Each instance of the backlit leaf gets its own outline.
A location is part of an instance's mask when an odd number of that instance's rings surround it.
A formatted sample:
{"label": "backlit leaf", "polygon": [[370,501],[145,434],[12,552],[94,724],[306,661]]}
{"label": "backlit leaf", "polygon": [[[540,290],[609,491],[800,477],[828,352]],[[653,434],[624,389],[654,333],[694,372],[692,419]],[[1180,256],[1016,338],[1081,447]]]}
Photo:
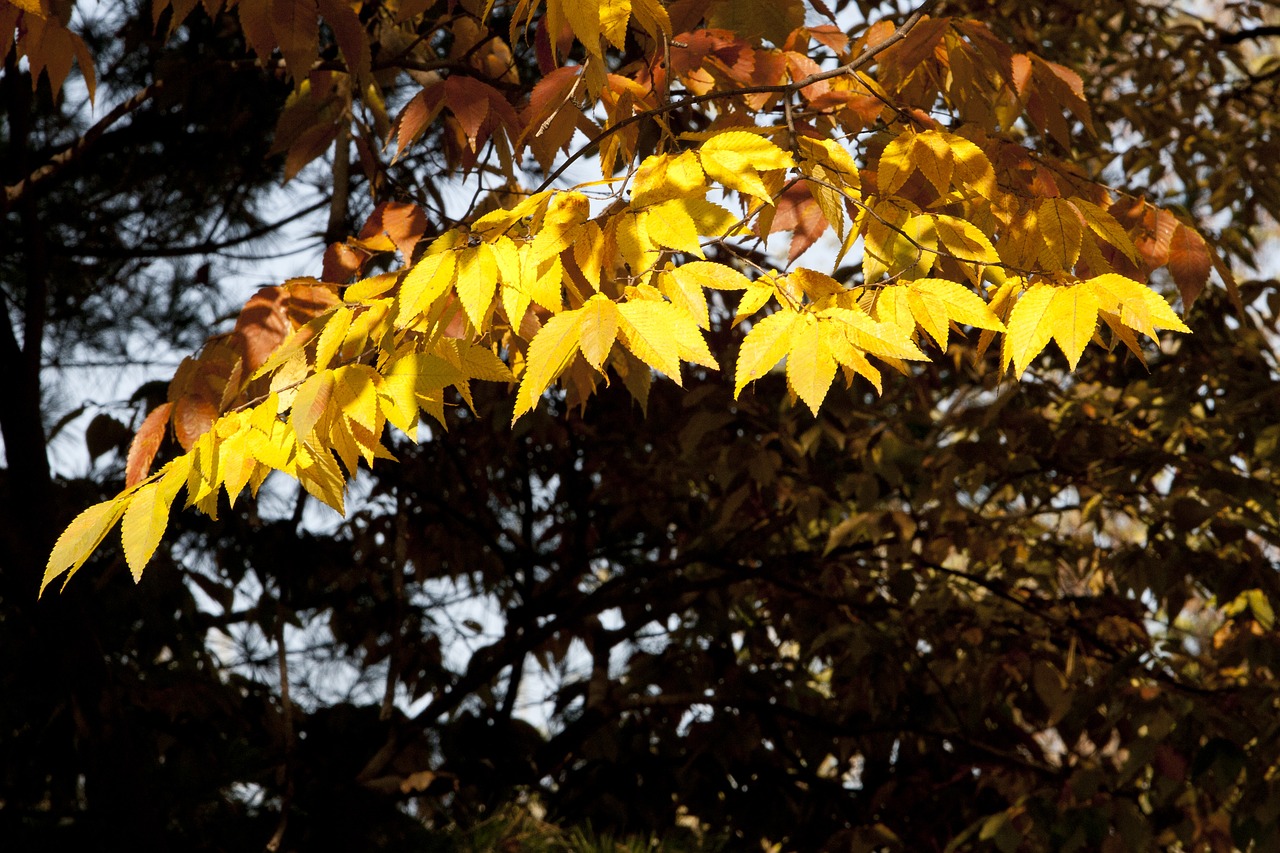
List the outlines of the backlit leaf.
{"label": "backlit leaf", "polygon": [[580,349],[585,359],[597,370],[603,371],[603,364],[609,353],[617,336],[620,318],[617,305],[610,299],[597,293],[584,304],[582,311]]}
{"label": "backlit leaf", "polygon": [[60,535],[49,557],[39,590],[41,595],[50,582],[66,572],[68,581],[89,557],[124,514],[132,495],[128,493],[92,506],[80,513]]}
{"label": "backlit leaf", "polygon": [[526,412],[534,408],[543,391],[565,370],[578,350],[584,316],[583,311],[566,311],[552,317],[538,332],[530,343],[524,372],[521,378],[513,416],[513,421]]}
{"label": "backlit leaf", "polygon": [[836,371],[837,365],[826,339],[819,327],[819,323],[811,314],[801,314],[794,323],[789,333],[791,344],[787,354],[786,375],[789,386],[808,406],[815,417],[829,389]]}
{"label": "backlit leaf", "polygon": [[1068,287],[1055,288],[1048,313],[1054,339],[1068,360],[1070,367],[1074,370],[1085,347],[1092,338],[1097,324],[1099,303],[1093,288],[1085,284],[1076,284]]}
{"label": "backlit leaf", "polygon": [[799,314],[788,310],[782,310],[764,317],[753,324],[740,348],[736,367],[735,386],[735,399],[747,384],[767,374],[787,353],[791,344],[789,334],[799,319]]}
{"label": "backlit leaf", "polygon": [[1040,354],[1053,336],[1053,323],[1049,308],[1054,298],[1056,288],[1039,282],[1022,294],[1014,306],[1007,322],[1008,331],[1005,340],[1003,363],[1013,365],[1015,376],[1020,376],[1036,356]]}
{"label": "backlit leaf", "polygon": [[192,457],[184,455],[167,464],[156,480],[138,489],[134,494],[123,516],[122,529],[122,542],[125,557],[135,582],[140,580],[144,568],[154,553],[166,529],[172,503],[178,491],[185,482]]}

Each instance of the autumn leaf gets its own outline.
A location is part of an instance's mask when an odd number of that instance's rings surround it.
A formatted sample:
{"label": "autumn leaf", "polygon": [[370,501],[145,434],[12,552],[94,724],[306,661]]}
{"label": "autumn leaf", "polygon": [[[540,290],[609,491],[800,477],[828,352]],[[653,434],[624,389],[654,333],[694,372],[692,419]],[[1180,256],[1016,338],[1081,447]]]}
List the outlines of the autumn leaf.
{"label": "autumn leaf", "polygon": [[753,324],[740,348],[736,367],[735,386],[735,399],[747,384],[765,375],[786,355],[790,348],[789,334],[800,318],[796,312],[782,310],[766,316]]}
{"label": "autumn leaf", "polygon": [[1006,338],[1003,359],[1004,364],[1013,366],[1015,375],[1020,376],[1036,356],[1040,354],[1053,336],[1053,319],[1049,311],[1056,289],[1041,282],[1032,286],[1020,296],[1015,304],[1007,322],[1008,333]]}

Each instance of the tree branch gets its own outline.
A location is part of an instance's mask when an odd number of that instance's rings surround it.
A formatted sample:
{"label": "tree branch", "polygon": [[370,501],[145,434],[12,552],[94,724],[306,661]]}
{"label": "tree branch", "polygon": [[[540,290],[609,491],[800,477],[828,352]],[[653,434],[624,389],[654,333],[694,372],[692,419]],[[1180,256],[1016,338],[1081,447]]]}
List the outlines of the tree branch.
{"label": "tree branch", "polygon": [[1280,36],[1280,25],[1262,25],[1224,34],[1219,37],[1220,43],[1224,45],[1236,45],[1249,40]]}
{"label": "tree branch", "polygon": [[788,97],[815,83],[850,74],[867,65],[878,55],[904,39],[936,4],[939,0],[925,0],[892,35],[875,45],[868,47],[847,64],[824,72],[818,72],[788,84],[744,87],[682,98],[634,115],[611,126],[571,155],[539,185],[535,193],[544,191],[566,171],[568,167],[596,148],[608,137],[643,120],[694,105],[722,99],[752,94],[781,94]]}
{"label": "tree branch", "polygon": [[67,167],[81,158],[107,130],[122,118],[135,110],[160,91],[163,85],[162,81],[156,81],[119,104],[70,145],[51,158],[21,181],[5,187],[5,210],[10,209],[42,183],[55,176]]}
{"label": "tree branch", "polygon": [[182,246],[131,247],[95,246],[60,247],[59,251],[66,256],[75,257],[119,258],[162,258],[212,254],[265,236],[282,227],[318,211],[330,205],[330,199],[322,199],[281,219],[246,232],[238,236],[219,241],[210,240],[200,243]]}

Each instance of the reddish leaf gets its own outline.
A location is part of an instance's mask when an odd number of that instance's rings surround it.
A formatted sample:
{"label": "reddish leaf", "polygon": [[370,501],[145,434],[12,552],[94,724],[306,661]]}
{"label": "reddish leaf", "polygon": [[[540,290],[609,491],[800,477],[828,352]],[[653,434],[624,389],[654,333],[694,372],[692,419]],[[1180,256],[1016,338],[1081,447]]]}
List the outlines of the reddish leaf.
{"label": "reddish leaf", "polygon": [[793,261],[817,241],[830,225],[808,189],[807,182],[801,181],[792,186],[778,199],[777,212],[772,225],[772,231],[792,231],[793,235],[788,256],[788,261]]}
{"label": "reddish leaf", "polygon": [[460,75],[453,75],[448,78],[444,84],[446,104],[458,120],[473,151],[478,151],[481,144],[486,140],[492,128],[490,117],[493,95],[501,96],[492,87],[473,78]]}
{"label": "reddish leaf", "polygon": [[442,84],[427,87],[418,93],[406,106],[396,119],[394,130],[397,148],[396,158],[403,156],[408,146],[420,136],[435,119],[443,106],[445,90]]}
{"label": "reddish leaf", "polygon": [[149,413],[133,438],[128,451],[126,466],[126,487],[131,487],[147,477],[159,447],[163,440],[168,423],[172,407],[170,403],[164,403]]}

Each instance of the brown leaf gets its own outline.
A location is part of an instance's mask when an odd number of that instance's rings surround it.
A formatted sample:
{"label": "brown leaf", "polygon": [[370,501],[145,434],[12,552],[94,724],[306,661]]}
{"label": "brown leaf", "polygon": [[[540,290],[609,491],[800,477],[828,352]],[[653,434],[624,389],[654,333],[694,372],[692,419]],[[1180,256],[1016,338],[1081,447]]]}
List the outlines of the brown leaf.
{"label": "brown leaf", "polygon": [[267,20],[271,33],[279,47],[291,76],[299,82],[305,78],[318,58],[318,12],[315,0],[270,0],[270,12]]}
{"label": "brown leaf", "polygon": [[361,229],[359,238],[367,243],[367,248],[379,250],[378,238],[383,237],[391,243],[387,248],[393,247],[399,251],[407,263],[411,260],[414,248],[425,232],[427,224],[426,216],[422,209],[413,204],[398,202],[383,202],[376,207]]}
{"label": "brown leaf", "polygon": [[85,437],[86,446],[91,458],[95,460],[102,455],[120,446],[128,437],[128,428],[113,417],[104,413],[100,413],[91,420],[86,430]]}
{"label": "brown leaf", "polygon": [[147,477],[168,425],[172,407],[170,403],[164,403],[151,411],[147,416],[133,438],[128,451],[126,466],[126,488],[136,485]]}
{"label": "brown leaf", "polygon": [[334,242],[327,248],[323,260],[323,265],[321,277],[323,281],[345,284],[358,275],[369,258],[371,254],[365,250],[344,243]]}
{"label": "brown leaf", "polygon": [[200,437],[210,429],[218,414],[216,406],[210,401],[201,397],[185,397],[175,402],[173,410],[173,423],[176,437],[184,450],[189,450]]}
{"label": "brown leaf", "polygon": [[367,80],[371,66],[371,54],[369,42],[364,26],[350,4],[344,0],[318,0],[318,8],[333,33],[349,71],[360,80]]}
{"label": "brown leaf", "polygon": [[292,330],[285,306],[288,299],[288,293],[278,286],[263,287],[247,301],[238,318],[233,331],[233,342],[238,347],[243,366],[243,375],[250,375],[269,358],[270,354],[280,345]]}
{"label": "brown leaf", "polygon": [[1179,222],[1170,241],[1168,268],[1177,285],[1183,301],[1184,311],[1189,309],[1206,286],[1212,264],[1208,248],[1202,237],[1194,230]]}

